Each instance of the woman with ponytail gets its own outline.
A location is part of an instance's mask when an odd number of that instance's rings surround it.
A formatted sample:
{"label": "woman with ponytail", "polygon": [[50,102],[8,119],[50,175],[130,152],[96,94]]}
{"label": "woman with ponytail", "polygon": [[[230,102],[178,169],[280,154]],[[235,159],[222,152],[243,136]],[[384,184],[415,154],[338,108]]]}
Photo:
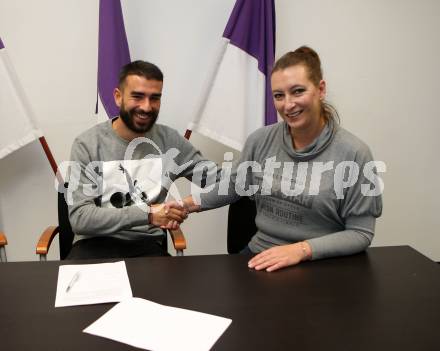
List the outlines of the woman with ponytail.
{"label": "woman with ponytail", "polygon": [[219,185],[209,193],[201,195],[199,200],[191,196],[184,200],[190,212],[212,209],[237,201],[244,194],[249,195],[250,185],[259,190],[251,194],[256,203],[257,213],[256,220],[257,232],[243,252],[256,255],[248,262],[249,267],[259,270],[272,271],[304,261],[354,254],[365,250],[373,239],[376,218],[381,215],[382,207],[380,183],[370,150],[361,140],[340,126],[337,112],[326,100],[326,83],[323,79],[320,57],[313,49],[304,46],[282,56],[274,65],[271,76],[272,93],[275,107],[283,122],[264,127],[251,134],[246,142],[239,161],[233,171],[227,195],[219,194]]}

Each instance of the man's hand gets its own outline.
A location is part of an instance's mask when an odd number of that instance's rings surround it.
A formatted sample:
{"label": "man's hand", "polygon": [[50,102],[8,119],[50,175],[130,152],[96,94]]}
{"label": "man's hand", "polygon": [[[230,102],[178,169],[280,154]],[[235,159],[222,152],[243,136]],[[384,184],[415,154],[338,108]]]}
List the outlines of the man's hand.
{"label": "man's hand", "polygon": [[276,246],[262,252],[252,258],[248,263],[249,268],[253,268],[257,270],[262,270],[264,269],[269,272],[274,271],[278,269],[297,264],[302,261],[310,259],[312,255],[310,245],[306,242],[297,243],[288,245]]}
{"label": "man's hand", "polygon": [[173,201],[165,204],[159,204],[151,205],[150,208],[149,218],[150,224],[152,224],[163,229],[169,229],[171,230],[178,229],[180,224],[187,218],[188,214],[186,209],[182,205],[177,202]]}

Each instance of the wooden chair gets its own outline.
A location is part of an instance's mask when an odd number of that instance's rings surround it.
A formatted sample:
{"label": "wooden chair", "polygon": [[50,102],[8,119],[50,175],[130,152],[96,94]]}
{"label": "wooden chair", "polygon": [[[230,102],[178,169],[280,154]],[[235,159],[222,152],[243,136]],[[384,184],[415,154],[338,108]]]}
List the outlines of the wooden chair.
{"label": "wooden chair", "polygon": [[[40,261],[46,261],[48,252],[51,244],[55,236],[59,233],[59,239],[60,259],[64,260],[71,250],[74,237],[74,234],[69,220],[68,207],[63,193],[58,191],[58,226],[49,226],[41,235],[36,247],[36,254],[40,256]],[[183,256],[183,250],[186,249],[186,241],[182,231],[180,229],[169,231],[177,256]]]}
{"label": "wooden chair", "polygon": [[0,262],[7,262],[7,259],[5,247],[7,244],[7,240],[6,235],[2,232],[0,232]]}
{"label": "wooden chair", "polygon": [[228,253],[233,254],[238,253],[243,250],[257,231],[257,228],[255,222],[256,212],[257,214],[255,202],[248,197],[242,197],[240,200],[230,205],[228,214],[227,245]]}

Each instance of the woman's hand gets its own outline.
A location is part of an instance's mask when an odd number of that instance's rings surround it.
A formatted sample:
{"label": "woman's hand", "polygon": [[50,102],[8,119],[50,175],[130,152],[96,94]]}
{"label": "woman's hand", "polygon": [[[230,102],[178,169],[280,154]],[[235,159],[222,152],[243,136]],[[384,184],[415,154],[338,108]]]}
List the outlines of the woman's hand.
{"label": "woman's hand", "polygon": [[300,242],[294,244],[278,246],[273,247],[262,252],[255,256],[248,262],[248,266],[257,270],[261,270],[265,269],[266,271],[270,272],[289,266],[295,265],[302,261],[311,259],[312,253],[310,245],[306,242]]}
{"label": "woman's hand", "polygon": [[183,200],[183,204],[188,213],[199,212],[200,212],[200,204],[197,204],[194,200],[193,196],[190,195],[190,196],[185,197]]}

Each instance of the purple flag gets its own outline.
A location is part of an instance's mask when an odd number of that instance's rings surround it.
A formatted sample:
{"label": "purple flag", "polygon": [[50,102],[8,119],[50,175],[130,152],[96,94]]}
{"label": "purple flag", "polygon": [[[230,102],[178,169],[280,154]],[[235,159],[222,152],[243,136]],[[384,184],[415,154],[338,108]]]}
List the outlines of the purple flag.
{"label": "purple flag", "polygon": [[98,62],[98,93],[102,103],[109,118],[119,115],[119,110],[114,101],[113,94],[114,89],[118,84],[120,70],[122,66],[130,62],[130,58],[129,49],[124,24],[120,0],[100,0],[99,17],[99,39]]}
{"label": "purple flag", "polygon": [[274,0],[237,0],[229,19],[223,35],[225,38],[229,39],[231,44],[238,47],[258,60],[258,68],[266,77],[265,125],[269,125],[277,122],[277,115],[274,107],[269,76],[274,62],[275,50],[275,11]]}
{"label": "purple flag", "polygon": [[270,74],[274,60],[275,46],[275,9],[273,0],[237,0],[233,9],[222,36],[219,40],[219,50],[211,69],[207,74],[206,80],[194,114],[194,120],[189,124],[188,129],[196,131],[233,148],[241,150],[248,136],[257,129],[277,122],[277,116],[273,102],[270,84]]}

